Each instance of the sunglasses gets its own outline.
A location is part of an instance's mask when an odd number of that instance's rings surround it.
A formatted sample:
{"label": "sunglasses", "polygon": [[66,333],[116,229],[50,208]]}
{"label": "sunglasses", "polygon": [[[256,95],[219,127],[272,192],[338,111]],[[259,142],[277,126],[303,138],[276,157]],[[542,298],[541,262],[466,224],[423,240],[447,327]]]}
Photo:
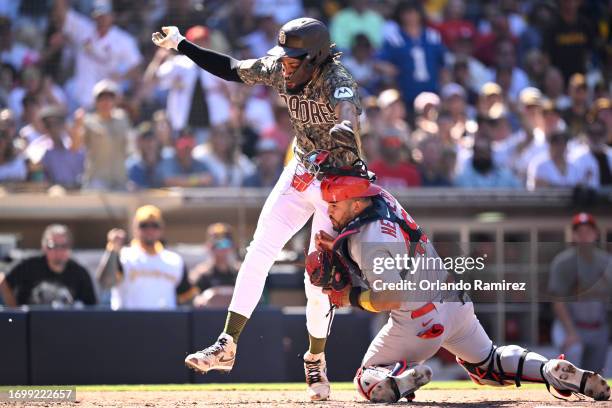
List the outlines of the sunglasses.
{"label": "sunglasses", "polygon": [[152,222],[144,222],[138,224],[139,229],[149,229],[147,228],[156,229],[160,229],[161,227],[162,226],[158,223]]}
{"label": "sunglasses", "polygon": [[67,250],[71,248],[72,247],[68,244],[57,244],[50,242],[46,244],[46,248],[50,250]]}

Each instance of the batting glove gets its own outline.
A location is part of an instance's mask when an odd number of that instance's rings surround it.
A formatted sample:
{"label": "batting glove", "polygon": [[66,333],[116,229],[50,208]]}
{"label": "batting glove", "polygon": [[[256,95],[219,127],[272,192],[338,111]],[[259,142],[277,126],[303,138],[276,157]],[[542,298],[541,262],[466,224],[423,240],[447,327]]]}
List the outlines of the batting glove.
{"label": "batting glove", "polygon": [[172,49],[177,50],[178,45],[185,37],[180,34],[179,29],[175,26],[166,26],[161,28],[164,34],[158,32],[152,33],[152,40],[154,44],[160,47],[168,49]]}

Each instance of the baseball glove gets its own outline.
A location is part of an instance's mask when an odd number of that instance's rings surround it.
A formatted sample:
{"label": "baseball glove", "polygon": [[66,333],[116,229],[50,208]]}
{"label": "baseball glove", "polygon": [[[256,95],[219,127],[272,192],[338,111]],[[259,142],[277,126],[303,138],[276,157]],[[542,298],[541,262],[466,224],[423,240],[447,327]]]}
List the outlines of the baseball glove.
{"label": "baseball glove", "polygon": [[351,280],[348,267],[341,257],[336,252],[325,250],[317,250],[310,253],[306,259],[306,270],[309,276],[310,282],[315,286],[336,291],[341,291],[351,284]]}

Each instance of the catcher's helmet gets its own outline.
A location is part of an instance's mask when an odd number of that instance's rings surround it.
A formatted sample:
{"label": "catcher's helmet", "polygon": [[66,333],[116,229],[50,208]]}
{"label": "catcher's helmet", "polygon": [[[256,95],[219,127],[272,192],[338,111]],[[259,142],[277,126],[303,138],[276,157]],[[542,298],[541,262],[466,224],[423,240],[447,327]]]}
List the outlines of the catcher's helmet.
{"label": "catcher's helmet", "polygon": [[322,197],[325,202],[337,202],[352,198],[358,198],[375,196],[382,192],[382,188],[372,183],[366,178],[354,176],[329,176],[324,178],[321,184]]}
{"label": "catcher's helmet", "polygon": [[268,51],[268,55],[279,57],[287,56],[295,58],[305,56],[314,65],[320,65],[329,57],[331,44],[329,31],[325,24],[318,20],[311,18],[304,17],[292,20],[283,25],[279,31],[277,42],[278,45]]}

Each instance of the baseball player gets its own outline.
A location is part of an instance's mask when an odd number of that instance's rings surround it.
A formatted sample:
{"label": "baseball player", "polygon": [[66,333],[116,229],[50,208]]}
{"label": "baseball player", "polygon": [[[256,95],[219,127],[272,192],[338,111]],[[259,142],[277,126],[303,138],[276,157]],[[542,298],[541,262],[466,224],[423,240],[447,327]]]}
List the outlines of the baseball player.
{"label": "baseball player", "polygon": [[610,396],[610,387],[600,375],[580,369],[562,357],[549,360],[542,356],[515,345],[497,346],[488,337],[474,313],[473,304],[459,292],[452,290],[441,291],[393,290],[392,284],[426,281],[452,282],[455,276],[439,266],[423,264],[411,264],[407,269],[391,263],[381,271],[377,259],[395,259],[407,255],[411,258],[439,258],[427,237],[394,197],[365,178],[346,176],[334,176],[323,179],[321,187],[323,199],[329,203],[328,210],[330,219],[339,235],[335,240],[323,230],[315,236],[317,250],[307,256],[306,268],[312,282],[324,288],[332,304],[338,307],[352,305],[373,312],[390,310],[389,320],[369,346],[354,380],[359,393],[371,402],[396,402],[403,397],[414,398],[413,392],[430,381],[433,371],[422,363],[431,357],[442,347],[456,355],[457,361],[477,384],[504,386],[524,382],[544,383],[551,393],[561,398],[567,398],[573,393],[582,394],[597,400],[607,400]]}
{"label": "baseball player", "polygon": [[[234,363],[237,342],[244,326],[260,299],[267,275],[277,255],[289,239],[313,216],[312,231],[322,230],[332,234],[333,230],[326,212],[326,204],[321,198],[319,177],[329,169],[346,168],[363,173],[367,171],[360,161],[359,116],[361,109],[356,83],[331,50],[330,36],[327,27],[319,21],[311,18],[299,18],[282,25],[278,35],[278,45],[270,50],[267,56],[258,59],[240,60],[195,45],[184,38],[176,27],[162,27],[163,33],[155,32],[151,38],[156,45],[177,50],[191,59],[203,69],[226,80],[250,84],[263,84],[274,88],[286,102],[296,137],[293,159],[286,167],[263,207],[254,236],[239,272],[225,327],[215,344],[201,351],[188,355],[185,361],[186,365],[201,372],[212,370],[230,371]],[[313,400],[326,400],[330,389],[326,374],[324,348],[331,321],[328,296],[305,279],[305,289],[307,298],[306,317],[310,343],[308,352],[303,357],[309,396]],[[313,239],[309,247],[314,250]]]}

